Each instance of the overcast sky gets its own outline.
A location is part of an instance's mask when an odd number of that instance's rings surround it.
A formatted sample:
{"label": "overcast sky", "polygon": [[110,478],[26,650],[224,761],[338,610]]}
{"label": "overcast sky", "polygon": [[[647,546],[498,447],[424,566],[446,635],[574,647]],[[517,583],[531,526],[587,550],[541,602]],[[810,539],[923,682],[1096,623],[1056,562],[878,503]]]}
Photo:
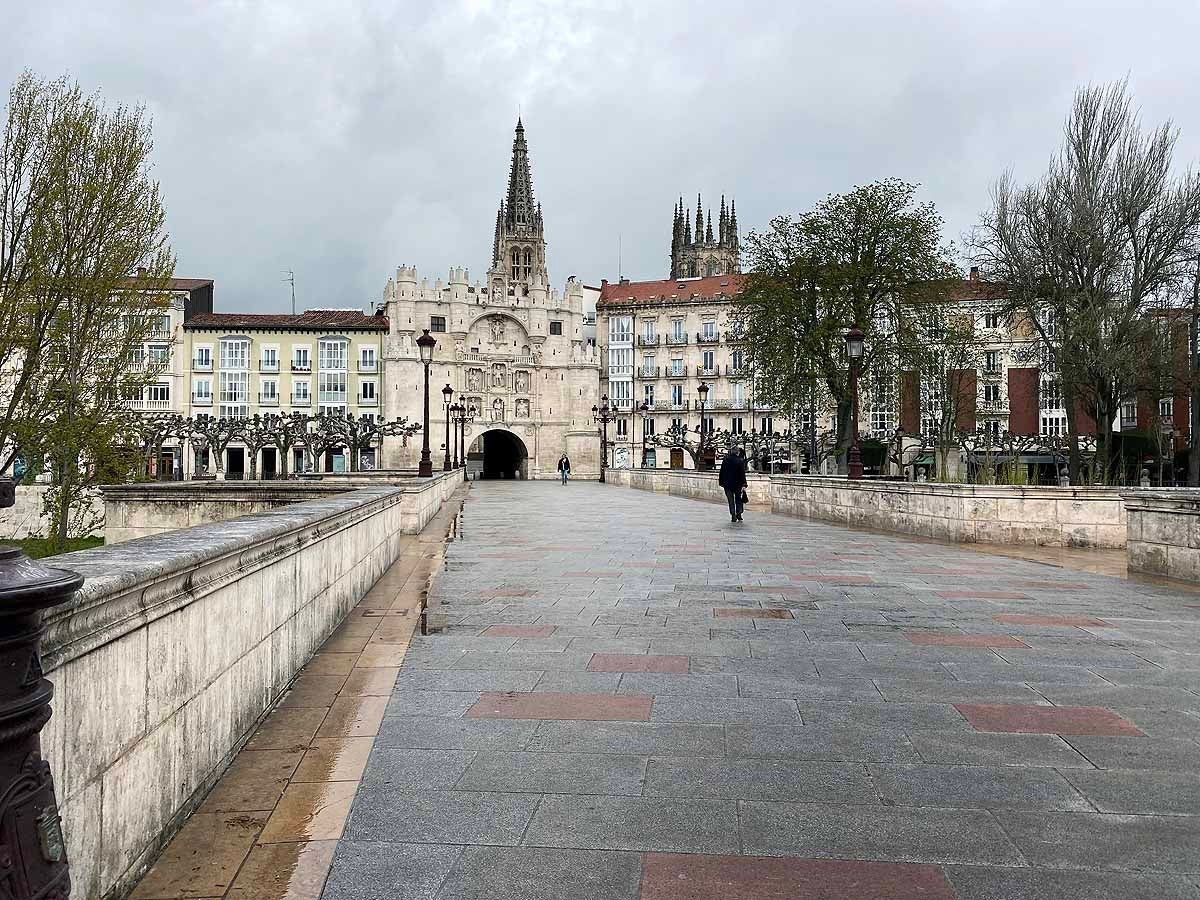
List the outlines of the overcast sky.
{"label": "overcast sky", "polygon": [[592,284],[617,277],[619,236],[627,278],[667,276],[671,213],[676,198],[735,196],[743,232],[857,184],[892,175],[923,184],[922,197],[936,202],[955,242],[987,205],[989,184],[1008,166],[1023,178],[1035,178],[1056,146],[1072,92],[1080,83],[1129,77],[1145,121],[1173,118],[1182,131],[1177,153],[1185,164],[1200,158],[1199,4],[1193,0],[1128,2],[792,2],[607,2],[443,0],[436,2],[137,2],[0,0],[0,81],[8,85],[25,66],[46,77],[68,74],[112,101],[147,104],[154,121],[154,165],[165,194],[178,275],[214,278],[219,311],[286,311],[290,301],[284,271],[295,270],[299,307],[364,307],[376,301],[396,264],[413,264],[433,278],[460,264],[481,278],[490,262],[495,212],[504,189],[518,108],[527,127],[536,196],[544,207],[550,273],[557,288],[572,273]]}

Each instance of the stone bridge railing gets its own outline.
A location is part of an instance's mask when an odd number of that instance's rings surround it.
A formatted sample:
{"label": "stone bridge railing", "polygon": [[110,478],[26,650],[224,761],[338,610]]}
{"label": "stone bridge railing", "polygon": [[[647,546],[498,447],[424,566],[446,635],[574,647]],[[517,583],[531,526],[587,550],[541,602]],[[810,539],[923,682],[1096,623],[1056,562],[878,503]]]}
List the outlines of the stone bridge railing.
{"label": "stone bridge railing", "polygon": [[44,667],[55,688],[54,715],[42,734],[43,753],[52,766],[64,822],[76,900],[123,893],[215,781],[259,721],[286,690],[298,670],[399,555],[403,534],[419,532],[461,482],[460,471],[405,486],[367,487],[212,524],[196,526],[60,557],[54,561],[87,577],[74,600],[49,614],[43,648]]}

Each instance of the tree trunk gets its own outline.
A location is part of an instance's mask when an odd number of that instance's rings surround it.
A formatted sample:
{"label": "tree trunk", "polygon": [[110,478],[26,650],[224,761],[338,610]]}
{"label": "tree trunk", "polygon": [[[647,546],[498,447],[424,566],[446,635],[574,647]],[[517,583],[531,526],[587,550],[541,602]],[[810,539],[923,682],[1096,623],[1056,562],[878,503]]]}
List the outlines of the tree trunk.
{"label": "tree trunk", "polygon": [[286,479],[288,475],[289,457],[291,448],[285,445],[277,447],[279,457],[278,464],[279,478]]}
{"label": "tree trunk", "polygon": [[1072,485],[1079,485],[1081,480],[1081,463],[1078,436],[1078,428],[1076,406],[1076,396],[1074,390],[1068,388],[1064,382],[1061,388],[1066,411],[1067,431],[1068,463],[1068,472],[1069,480]]}

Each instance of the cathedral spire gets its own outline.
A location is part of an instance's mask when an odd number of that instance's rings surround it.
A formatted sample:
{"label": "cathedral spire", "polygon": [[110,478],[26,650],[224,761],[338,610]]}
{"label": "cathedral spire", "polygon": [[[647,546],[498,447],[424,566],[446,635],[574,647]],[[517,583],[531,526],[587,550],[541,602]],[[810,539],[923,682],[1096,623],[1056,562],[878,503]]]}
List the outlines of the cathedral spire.
{"label": "cathedral spire", "polygon": [[701,200],[701,196],[698,192],[697,198],[697,202],[695,222],[695,237],[696,243],[700,243],[703,238],[703,233],[704,223]]}
{"label": "cathedral spire", "polygon": [[506,224],[509,231],[535,227],[536,214],[528,151],[523,125],[519,117],[513,142],[511,166],[506,198],[505,211]]}
{"label": "cathedral spire", "polygon": [[711,207],[708,212],[705,236],[706,243],[713,243],[713,231],[712,226]]}

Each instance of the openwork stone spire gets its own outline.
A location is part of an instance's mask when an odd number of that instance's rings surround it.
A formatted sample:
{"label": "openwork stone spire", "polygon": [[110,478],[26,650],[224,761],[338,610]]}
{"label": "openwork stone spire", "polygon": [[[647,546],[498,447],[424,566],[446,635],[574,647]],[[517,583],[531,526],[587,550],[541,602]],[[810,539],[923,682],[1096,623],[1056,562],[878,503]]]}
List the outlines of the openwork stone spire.
{"label": "openwork stone spire", "polygon": [[519,118],[515,131],[510,172],[505,206],[506,224],[509,232],[515,232],[522,228],[530,228],[536,224],[536,207],[534,198],[527,143],[522,122]]}
{"label": "openwork stone spire", "polygon": [[542,211],[534,196],[528,147],[523,124],[519,117],[515,130],[507,192],[498,212],[493,257],[493,270],[507,276],[512,281],[523,281],[539,276],[546,281],[545,254]]}

